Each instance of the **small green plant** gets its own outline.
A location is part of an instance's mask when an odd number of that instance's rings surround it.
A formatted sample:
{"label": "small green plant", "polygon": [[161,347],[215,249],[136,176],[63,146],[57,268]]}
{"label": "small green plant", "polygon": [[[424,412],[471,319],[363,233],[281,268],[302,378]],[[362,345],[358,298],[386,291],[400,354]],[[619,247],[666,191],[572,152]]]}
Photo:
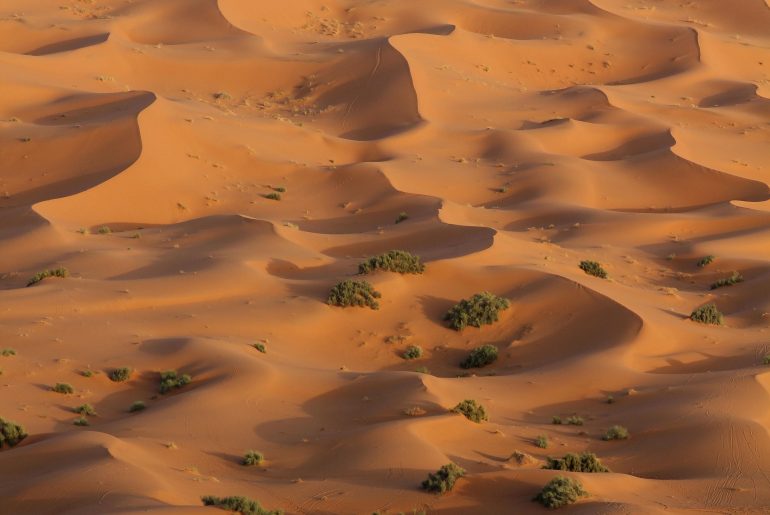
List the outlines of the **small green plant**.
{"label": "small green plant", "polygon": [[13,447],[26,438],[28,435],[24,427],[14,422],[5,420],[0,417],[0,450],[4,446]]}
{"label": "small green plant", "polygon": [[465,475],[466,471],[462,468],[455,464],[451,463],[442,466],[436,473],[429,473],[428,478],[422,482],[422,489],[427,491],[441,494],[452,490],[457,480]]}
{"label": "small green plant", "polygon": [[57,383],[51,388],[54,392],[62,394],[74,394],[74,389],[71,384],[65,383]]}
{"label": "small green plant", "polygon": [[581,484],[578,480],[561,476],[557,476],[544,486],[541,492],[533,499],[548,508],[557,508],[577,502],[580,498],[588,495]]}
{"label": "small green plant", "polygon": [[276,192],[272,192],[267,194],[263,195],[264,198],[271,200],[279,201],[283,199],[280,193]]}
{"label": "small green plant", "polygon": [[566,424],[571,425],[580,426],[584,425],[584,420],[583,418],[576,415],[574,415],[569,417],[565,420]]}
{"label": "small green plant", "polygon": [[83,377],[85,377],[89,378],[96,374],[96,371],[94,371],[89,369],[85,369],[80,372]]}
{"label": "small green plant", "polygon": [[693,321],[705,324],[718,325],[722,325],[724,322],[724,316],[717,308],[715,304],[711,303],[700,307],[696,309],[691,313],[690,318]]}
{"label": "small green plant", "polygon": [[405,212],[400,212],[397,216],[395,220],[395,224],[398,224],[408,219],[409,217],[407,213]]}
{"label": "small green plant", "polygon": [[415,369],[415,372],[419,373],[426,374],[430,375],[431,372],[430,371],[426,366],[420,366]]}
{"label": "small green plant", "polygon": [[488,416],[485,409],[482,405],[471,399],[466,399],[457,404],[452,410],[453,412],[461,414],[473,422],[478,423],[488,420]]}
{"label": "small green plant", "polygon": [[163,394],[167,393],[172,390],[180,388],[190,383],[192,379],[190,375],[186,374],[179,375],[176,370],[170,370],[160,373],[160,393]]}
{"label": "small green plant", "polygon": [[546,469],[576,472],[601,473],[610,472],[608,468],[602,464],[594,453],[584,452],[580,454],[568,453],[562,458],[554,458],[548,457],[546,463],[543,468]]}
{"label": "small green plant", "polygon": [[697,262],[697,266],[701,268],[702,268],[710,264],[715,260],[715,256],[713,255],[709,255],[702,258]]}
{"label": "small green plant", "polygon": [[770,365],[770,354],[767,354],[763,356],[763,364],[766,365]]}
{"label": "small green plant", "polygon": [[553,416],[552,419],[552,424],[557,425],[562,425],[563,423],[563,421],[561,417],[559,416]]}
{"label": "small green plant", "polygon": [[265,352],[266,354],[266,347],[264,343],[258,342],[252,345],[258,351],[264,354]]}
{"label": "small green plant", "polygon": [[1,350],[0,349],[0,354],[4,357],[11,357],[16,355],[17,354],[15,349],[9,348],[5,348]]}
{"label": "small green plant", "polygon": [[134,401],[129,408],[129,412],[136,412],[144,410],[146,408],[146,404],[142,401]]}
{"label": "small green plant", "polygon": [[239,513],[242,515],[283,515],[282,510],[267,510],[261,507],[260,502],[241,496],[218,497],[214,496],[205,496],[201,498],[204,505],[209,506],[213,506],[227,511]]}
{"label": "small green plant", "polygon": [[478,328],[484,325],[488,325],[498,321],[498,316],[499,312],[509,308],[511,303],[506,299],[485,291],[474,295],[469,299],[463,299],[446,313],[444,319],[449,321],[450,326],[454,329],[460,331],[470,325]]}
{"label": "small green plant", "polygon": [[624,440],[629,438],[629,433],[627,429],[623,426],[615,425],[608,429],[602,439],[606,441],[615,440]]}
{"label": "small green plant", "polygon": [[273,189],[273,190],[280,193],[285,193],[287,190],[287,188],[283,186],[276,186],[271,188]]}
{"label": "small green plant", "polygon": [[608,277],[606,270],[596,261],[585,260],[580,262],[579,266],[586,274],[605,279]]}
{"label": "small green plant", "polygon": [[365,281],[346,280],[333,287],[329,294],[327,302],[330,305],[343,307],[356,306],[362,307],[367,306],[374,310],[379,309],[379,304],[376,299],[380,298],[381,294],[373,288],[371,284]]}
{"label": "small green plant", "polygon": [[76,418],[73,422],[74,425],[79,426],[86,426],[90,425],[89,421],[84,417],[78,417],[80,418]]}
{"label": "small green plant", "polygon": [[534,444],[539,448],[545,449],[548,448],[549,442],[548,437],[545,435],[538,435],[535,439]]}
{"label": "small green plant", "polygon": [[133,371],[130,367],[121,367],[113,370],[109,373],[109,378],[114,382],[124,382],[128,380],[132,375]]}
{"label": "small green plant", "polygon": [[253,450],[248,450],[245,454],[242,460],[242,465],[247,466],[257,466],[261,465],[264,461],[264,456],[260,453]]}
{"label": "small green plant", "polygon": [[403,274],[422,274],[426,268],[421,262],[419,256],[412,255],[408,252],[399,250],[392,250],[383,254],[372,257],[362,263],[359,264],[359,274],[368,274],[380,270],[388,271]]}
{"label": "small green plant", "polygon": [[95,416],[96,414],[95,408],[90,404],[86,403],[86,404],[81,405],[74,408],[73,411],[83,416]]}
{"label": "small green plant", "polygon": [[742,275],[736,271],[730,277],[721,279],[713,283],[710,287],[711,291],[722,287],[735,285],[744,281],[744,279]]}
{"label": "small green plant", "polygon": [[407,360],[411,360],[421,358],[423,354],[423,349],[419,346],[411,345],[404,351],[403,358]]}
{"label": "small green plant", "polygon": [[29,287],[34,285],[42,281],[47,278],[51,277],[55,277],[64,278],[68,277],[69,273],[67,269],[63,267],[57,267],[59,268],[45,270],[37,273],[31,278],[28,281],[26,286]]}
{"label": "small green plant", "polygon": [[97,231],[99,235],[100,234],[104,235],[107,234],[111,234],[112,232],[111,228],[108,226],[104,225],[104,226],[99,227]]}
{"label": "small green plant", "polygon": [[486,345],[480,346],[472,350],[469,355],[464,361],[460,363],[460,366],[465,369],[474,368],[481,368],[496,361],[498,357],[498,350],[496,346],[488,344]]}
{"label": "small green plant", "polygon": [[615,399],[613,395],[609,394],[606,398],[606,403],[609,404],[613,404],[615,403]]}

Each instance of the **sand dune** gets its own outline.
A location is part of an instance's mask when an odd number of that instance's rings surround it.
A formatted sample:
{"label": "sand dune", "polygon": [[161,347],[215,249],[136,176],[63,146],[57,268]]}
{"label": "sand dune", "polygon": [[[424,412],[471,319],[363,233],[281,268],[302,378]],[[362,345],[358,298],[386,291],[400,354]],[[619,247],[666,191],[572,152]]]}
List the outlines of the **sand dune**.
{"label": "sand dune", "polygon": [[[767,332],[770,322],[770,4],[764,0],[675,2],[646,0],[295,0],[283,3],[236,0],[7,0],[0,5],[0,367],[0,418],[22,424],[29,435],[16,446],[0,448],[0,514],[224,513],[202,504],[201,495],[248,496],[267,508],[302,514],[422,513],[461,514],[546,513],[532,498],[559,472],[542,468],[547,458],[590,450],[611,473],[562,472],[580,481],[588,493],[564,513],[766,513],[770,504],[770,383]],[[364,277],[380,294],[378,310],[327,305],[330,287],[357,276],[361,261],[394,249],[419,255],[427,268],[418,275],[378,272]],[[483,290],[510,300],[495,324],[454,332],[442,318],[455,303]],[[468,471],[449,494],[435,495],[419,488],[426,475],[451,461]],[[499,350],[495,363],[468,370],[459,366],[473,348],[487,344]],[[485,405],[489,419],[477,424],[450,410],[467,398]],[[722,327],[690,321],[692,310],[713,303],[724,316]],[[188,374],[192,381],[161,393],[161,372]],[[584,260],[599,261],[609,278],[589,276],[577,266]],[[615,424],[628,428],[630,439],[605,442],[604,433]],[[265,454],[258,467],[241,465],[249,449]],[[123,366],[132,370],[124,382],[109,377]],[[413,344],[423,349],[419,359],[404,359]],[[75,424],[84,403],[96,411]],[[56,383],[72,385],[69,395],[52,391]]]}

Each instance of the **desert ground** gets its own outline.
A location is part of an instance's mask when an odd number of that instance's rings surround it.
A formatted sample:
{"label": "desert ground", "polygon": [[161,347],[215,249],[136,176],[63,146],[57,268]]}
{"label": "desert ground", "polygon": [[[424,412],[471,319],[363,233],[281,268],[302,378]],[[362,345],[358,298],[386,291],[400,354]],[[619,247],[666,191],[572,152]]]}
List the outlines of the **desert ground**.
{"label": "desert ground", "polygon": [[[0,514],[225,514],[200,498],[244,496],[287,514],[548,514],[534,498],[557,474],[580,482],[586,494],[559,512],[577,514],[770,514],[770,221],[770,3],[760,0],[2,0],[0,12],[0,419],[23,426],[27,438],[0,448]],[[456,303],[486,291],[509,301],[492,324],[455,331],[443,317]],[[330,306],[326,298],[337,282],[365,280],[380,293],[379,308]],[[361,262],[394,249],[421,257],[424,273],[358,272]],[[593,452],[610,473],[545,470],[548,457]],[[467,471],[448,494],[422,490],[427,475],[451,462]],[[459,363],[483,344],[496,347],[497,361],[466,370]],[[489,419],[477,423],[451,410],[466,398],[483,404]],[[711,303],[723,314],[722,325],[694,322],[690,314]],[[160,394],[161,373],[170,369],[183,379]],[[628,429],[628,439],[604,440],[613,425]],[[586,261],[597,262],[607,277],[591,275],[579,267]],[[264,457],[253,467],[241,463],[250,449]],[[417,359],[404,359],[411,346],[423,350]]]}

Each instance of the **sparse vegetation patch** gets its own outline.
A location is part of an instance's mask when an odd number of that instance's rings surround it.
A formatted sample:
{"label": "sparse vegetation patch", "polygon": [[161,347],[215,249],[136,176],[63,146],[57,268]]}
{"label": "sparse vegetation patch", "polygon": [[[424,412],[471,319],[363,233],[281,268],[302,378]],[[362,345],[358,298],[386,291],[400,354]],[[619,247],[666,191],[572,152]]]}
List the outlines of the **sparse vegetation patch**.
{"label": "sparse vegetation patch", "polygon": [[609,469],[602,464],[595,454],[587,452],[580,453],[582,454],[568,453],[562,458],[554,458],[548,457],[547,462],[543,468],[547,469],[576,472],[600,473],[609,472]]}
{"label": "sparse vegetation patch", "polygon": [[437,493],[444,493],[452,490],[457,480],[465,475],[466,471],[454,463],[450,463],[443,466],[435,473],[430,473],[427,479],[422,482],[422,488],[427,491]]}
{"label": "sparse vegetation patch", "polygon": [[404,359],[409,360],[417,359],[422,357],[423,351],[421,347],[414,345],[410,345],[405,351],[403,355]]}
{"label": "sparse vegetation patch", "polygon": [[715,256],[713,255],[709,255],[702,258],[697,262],[697,266],[701,268],[702,268],[710,264],[715,260]]}
{"label": "sparse vegetation patch", "polygon": [[14,422],[5,420],[0,417],[0,450],[4,446],[13,447],[27,437],[28,435],[24,427]]}
{"label": "sparse vegetation patch", "polygon": [[629,434],[628,430],[624,426],[616,425],[609,428],[603,437],[603,440],[609,441],[612,440],[624,440],[629,438]]}
{"label": "sparse vegetation patch", "polygon": [[218,497],[214,496],[205,496],[201,498],[204,505],[209,506],[213,506],[227,511],[239,513],[242,515],[283,515],[282,510],[267,510],[261,507],[260,502],[241,496]]}
{"label": "sparse vegetation patch", "polygon": [[109,378],[114,382],[124,382],[128,380],[131,376],[133,372],[132,368],[126,367],[122,367],[112,370],[109,374]]}
{"label": "sparse vegetation patch", "polygon": [[484,406],[471,399],[466,399],[455,406],[452,410],[453,412],[461,414],[473,422],[478,423],[488,420],[488,416],[484,407]]}
{"label": "sparse vegetation patch", "polygon": [[64,278],[68,277],[69,273],[67,269],[63,267],[57,267],[59,268],[45,270],[37,273],[31,278],[28,281],[26,286],[29,287],[34,285],[49,277],[55,277]]}
{"label": "sparse vegetation patch", "polygon": [[412,255],[408,252],[399,250],[391,250],[386,253],[376,256],[370,258],[359,265],[359,274],[368,274],[380,270],[394,272],[402,274],[423,274],[425,267],[421,262],[419,256]]}
{"label": "sparse vegetation patch", "polygon": [[714,325],[722,325],[724,322],[724,316],[717,308],[715,304],[711,303],[700,307],[694,310],[690,315],[690,319],[696,322]]}
{"label": "sparse vegetation patch", "polygon": [[74,393],[74,389],[71,384],[65,383],[57,383],[51,388],[54,392],[62,394],[70,394]]}
{"label": "sparse vegetation patch", "polygon": [[464,369],[483,367],[496,361],[498,357],[498,350],[496,346],[488,344],[473,349],[469,355],[460,365]]}
{"label": "sparse vegetation patch", "polygon": [[581,484],[578,480],[561,476],[557,476],[544,486],[541,492],[536,496],[534,500],[549,508],[557,508],[577,502],[580,498],[588,495]]}
{"label": "sparse vegetation patch", "polygon": [[163,394],[167,393],[172,390],[180,388],[190,383],[192,380],[191,376],[187,374],[179,374],[174,370],[170,370],[161,373],[160,376],[161,381],[160,384],[160,393]]}
{"label": "sparse vegetation patch", "polygon": [[260,465],[264,462],[264,458],[263,454],[253,450],[248,450],[245,454],[242,460],[242,465],[247,466],[256,466]]}
{"label": "sparse vegetation patch", "polygon": [[605,279],[609,276],[606,271],[599,262],[588,260],[584,260],[578,265],[586,274]]}
{"label": "sparse vegetation patch", "polygon": [[463,299],[446,313],[444,319],[449,321],[450,326],[454,329],[459,331],[470,325],[477,328],[483,325],[488,325],[498,321],[499,317],[499,312],[509,308],[511,303],[506,299],[485,291],[474,295],[469,299]]}
{"label": "sparse vegetation patch", "polygon": [[376,299],[380,298],[381,294],[373,288],[371,284],[365,281],[346,280],[336,285],[330,292],[327,301],[329,305],[344,307],[355,306],[363,307],[367,306],[374,310],[379,309],[379,304]]}
{"label": "sparse vegetation patch", "polygon": [[734,285],[745,281],[742,275],[736,271],[730,277],[721,279],[713,283],[710,287],[711,290]]}

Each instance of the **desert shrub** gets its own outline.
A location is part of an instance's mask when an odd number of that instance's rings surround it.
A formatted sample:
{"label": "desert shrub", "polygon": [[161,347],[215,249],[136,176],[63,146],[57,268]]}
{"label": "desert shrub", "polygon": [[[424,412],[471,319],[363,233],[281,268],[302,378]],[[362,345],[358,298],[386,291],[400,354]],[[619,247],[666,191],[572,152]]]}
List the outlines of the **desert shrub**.
{"label": "desert shrub", "polygon": [[85,369],[80,372],[82,376],[89,378],[98,372],[89,369]]}
{"label": "desert shrub", "polygon": [[124,382],[129,379],[133,372],[132,368],[126,367],[121,367],[113,370],[109,373],[109,378],[114,382]]}
{"label": "desert shrub", "polygon": [[54,392],[62,394],[70,394],[74,393],[74,389],[71,384],[65,383],[57,383],[51,388]]}
{"label": "desert shrub", "polygon": [[576,415],[574,415],[569,417],[565,420],[566,424],[571,425],[581,426],[585,423],[583,418]]}
{"label": "desert shrub", "polygon": [[739,272],[734,272],[730,277],[721,279],[713,283],[710,287],[711,291],[712,290],[727,286],[731,286],[739,283],[744,281],[743,277]]}
{"label": "desert shrub", "polygon": [[465,475],[466,471],[462,468],[455,464],[451,463],[442,466],[436,473],[429,473],[428,478],[422,482],[422,489],[430,492],[439,493],[444,493],[452,490],[457,480]]}
{"label": "desert shrub", "polygon": [[578,265],[586,274],[605,279],[609,276],[606,271],[598,262],[588,260],[584,260]]}
{"label": "desert shrub", "polygon": [[283,515],[282,510],[267,510],[261,507],[260,502],[241,496],[218,497],[214,496],[205,496],[201,498],[204,505],[209,506],[213,506],[227,511],[240,513],[242,515]]}
{"label": "desert shrub", "polygon": [[418,406],[414,406],[404,410],[403,413],[406,415],[414,417],[421,416],[425,415],[427,412],[426,410]]}
{"label": "desert shrub", "polygon": [[562,425],[563,423],[563,421],[561,417],[559,416],[553,416],[552,419],[552,424],[557,425]]}
{"label": "desert shrub", "polygon": [[609,404],[613,404],[615,403],[615,399],[613,395],[609,394],[606,398],[606,403]]}
{"label": "desert shrub", "polygon": [[405,274],[420,274],[424,272],[425,267],[421,262],[419,256],[412,255],[408,252],[399,250],[392,250],[383,254],[372,257],[362,263],[359,264],[359,274],[368,274],[377,270],[381,270]]}
{"label": "desert shrub", "polygon": [[404,359],[410,360],[415,359],[421,358],[423,354],[423,350],[420,346],[412,345],[405,350],[403,355]]}
{"label": "desert shrub", "polygon": [[395,220],[395,224],[398,224],[408,219],[409,217],[407,213],[405,212],[400,212],[396,218]]}
{"label": "desert shrub", "polygon": [[73,424],[77,426],[86,426],[90,425],[89,421],[84,417],[80,416],[82,417],[79,417],[73,421]]}
{"label": "desert shrub", "polygon": [[722,325],[724,321],[724,316],[717,308],[715,304],[711,303],[700,307],[696,309],[691,313],[690,318],[692,320],[700,323],[716,325]]}
{"label": "desert shrub", "polygon": [[69,273],[67,269],[63,267],[57,267],[59,268],[45,270],[37,273],[31,278],[28,281],[26,286],[29,287],[34,285],[40,282],[46,278],[53,277],[65,278],[68,277]]}
{"label": "desert shrub", "polygon": [[770,365],[770,354],[765,354],[767,355],[763,356],[763,364],[766,365]]}
{"label": "desert shrub", "polygon": [[425,374],[429,374],[431,373],[429,369],[425,366],[420,366],[415,369],[415,372]]}
{"label": "desert shrub", "polygon": [[469,325],[477,328],[483,325],[488,325],[498,321],[498,312],[509,308],[510,304],[508,300],[485,291],[474,295],[469,299],[463,299],[446,313],[444,319],[449,321],[451,327],[456,330],[461,330]]}
{"label": "desert shrub", "polygon": [[541,492],[536,496],[534,500],[539,502],[549,508],[557,508],[574,503],[581,497],[588,495],[579,481],[574,479],[561,476],[557,476],[544,486]]}
{"label": "desert shrub", "polygon": [[28,436],[23,426],[11,421],[7,421],[0,417],[0,450],[5,446],[12,447],[16,445]]}
{"label": "desert shrub", "polygon": [[367,306],[374,310],[379,309],[379,304],[376,299],[380,298],[381,294],[373,288],[371,284],[365,281],[346,280],[333,287],[329,294],[327,302],[331,305],[343,307],[356,306],[360,307]]}
{"label": "desert shrub", "polygon": [[264,195],[263,194],[264,198],[271,200],[280,201],[282,198],[281,194],[277,192],[272,192]]}
{"label": "desert shrub", "polygon": [[92,416],[96,415],[95,408],[90,404],[87,403],[73,408],[74,412],[79,414],[83,416]]}
{"label": "desert shrub", "polygon": [[179,375],[176,370],[169,370],[160,373],[160,393],[164,394],[176,388],[180,388],[190,383],[192,380],[190,375],[186,374]]}
{"label": "desert shrub", "polygon": [[5,348],[1,350],[0,349],[0,354],[4,357],[9,357],[17,355],[15,349],[9,348]]}
{"label": "desert shrub", "polygon": [[263,343],[259,342],[252,345],[258,351],[262,353],[266,353],[266,347]]}
{"label": "desert shrub", "polygon": [[475,368],[479,368],[492,363],[496,361],[498,357],[498,350],[496,346],[488,344],[486,345],[480,346],[472,350],[469,355],[460,365],[463,369]]}
{"label": "desert shrub", "polygon": [[624,440],[629,438],[629,433],[627,429],[623,426],[615,425],[608,429],[602,439],[607,441],[611,440]]}
{"label": "desert shrub", "polygon": [[99,227],[97,232],[100,234],[111,234],[112,231],[110,227],[105,225],[106,226],[103,226]]}
{"label": "desert shrub", "polygon": [[600,473],[609,472],[609,469],[602,464],[594,453],[584,452],[580,454],[568,453],[562,458],[554,458],[548,457],[547,462],[543,468],[547,469],[576,472]]}
{"label": "desert shrub", "polygon": [[242,460],[242,465],[247,466],[256,466],[260,465],[264,462],[264,458],[263,454],[253,450],[248,450],[245,454]]}
{"label": "desert shrub", "polygon": [[276,192],[281,193],[285,193],[287,190],[287,188],[283,186],[276,186],[271,188]]}
{"label": "desert shrub", "polygon": [[711,255],[709,255],[702,258],[697,262],[697,266],[702,268],[710,264],[715,260],[715,256]]}
{"label": "desert shrub", "polygon": [[466,399],[456,405],[452,410],[453,412],[461,414],[473,422],[478,423],[488,420],[488,416],[485,409],[482,405],[471,399]]}
{"label": "desert shrub", "polygon": [[549,444],[548,437],[545,435],[538,435],[535,439],[534,444],[539,448],[547,449],[545,448],[547,448]]}
{"label": "desert shrub", "polygon": [[146,407],[145,403],[142,401],[134,401],[129,408],[129,412],[136,412],[144,410]]}

